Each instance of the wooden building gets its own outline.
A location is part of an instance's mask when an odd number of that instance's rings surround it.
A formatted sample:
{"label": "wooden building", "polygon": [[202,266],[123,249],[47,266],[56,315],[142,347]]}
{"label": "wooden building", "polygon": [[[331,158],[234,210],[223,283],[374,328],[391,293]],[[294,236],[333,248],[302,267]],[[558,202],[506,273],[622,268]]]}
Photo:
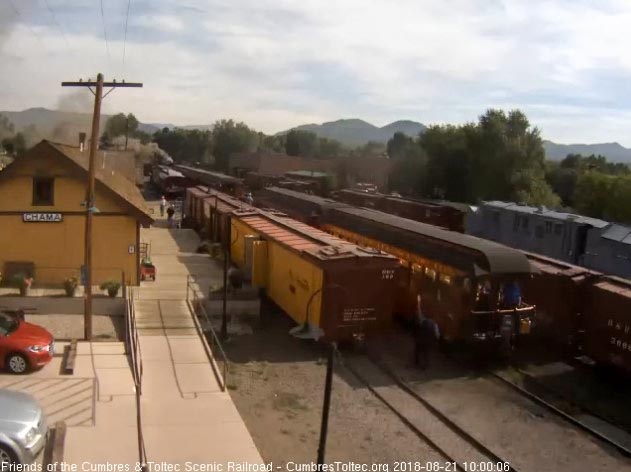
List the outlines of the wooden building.
{"label": "wooden building", "polygon": [[[28,151],[24,157],[17,159],[0,174],[0,270],[5,281],[18,271],[34,277],[36,285],[59,285],[69,276],[80,277],[84,258],[86,184],[88,175],[88,149],[59,144],[44,140]],[[109,160],[99,151],[96,168],[95,209],[93,223],[93,279],[95,286],[107,280],[120,280],[123,272],[127,281],[135,285],[139,280],[139,265],[140,227],[152,225],[153,219],[138,188],[122,174],[104,164]]]}

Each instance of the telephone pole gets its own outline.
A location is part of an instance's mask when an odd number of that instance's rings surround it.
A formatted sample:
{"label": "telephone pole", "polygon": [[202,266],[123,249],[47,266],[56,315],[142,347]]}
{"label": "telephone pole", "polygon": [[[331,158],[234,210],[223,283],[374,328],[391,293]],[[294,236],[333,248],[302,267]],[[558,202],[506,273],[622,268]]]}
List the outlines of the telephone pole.
{"label": "telephone pole", "polygon": [[[99,73],[96,81],[92,81],[62,82],[62,87],[88,87],[95,97],[92,125],[92,132],[90,144],[88,170],[88,179],[86,190],[85,251],[84,253],[85,287],[84,310],[84,338],[89,341],[92,337],[92,224],[93,214],[96,210],[94,199],[95,187],[95,160],[99,138],[101,104],[102,100],[117,87],[142,87],[143,83],[104,82],[103,74]],[[103,87],[112,87],[109,91],[103,95]]]}

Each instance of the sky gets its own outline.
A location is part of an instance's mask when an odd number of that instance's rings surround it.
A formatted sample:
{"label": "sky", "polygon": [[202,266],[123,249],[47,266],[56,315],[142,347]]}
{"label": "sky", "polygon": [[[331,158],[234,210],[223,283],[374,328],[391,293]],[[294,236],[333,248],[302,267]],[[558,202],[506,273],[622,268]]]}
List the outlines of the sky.
{"label": "sky", "polygon": [[0,0],[0,110],[21,110],[31,107],[64,108],[90,112],[89,91],[61,89],[60,81],[93,78],[101,71],[107,79],[143,82],[143,89],[117,89],[104,100],[104,112],[133,112],[141,121],[185,125],[210,124],[220,118],[234,118],[268,134],[306,123],[318,123],[344,118],[360,118],[379,126],[404,118],[429,124],[474,122],[487,108],[522,109],[545,138],[562,143],[618,142],[631,147],[631,96],[628,92],[631,81],[631,3],[627,0],[332,0],[225,0]]}

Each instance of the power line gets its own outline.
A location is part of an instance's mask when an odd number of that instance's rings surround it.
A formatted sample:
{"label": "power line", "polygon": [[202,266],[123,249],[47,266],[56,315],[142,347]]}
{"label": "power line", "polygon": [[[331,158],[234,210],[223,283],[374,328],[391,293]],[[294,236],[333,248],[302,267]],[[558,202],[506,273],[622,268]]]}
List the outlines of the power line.
{"label": "power line", "polygon": [[66,36],[52,9],[49,4],[47,0],[43,0],[53,20],[53,22],[56,26],[60,33],[64,39],[68,47],[70,47],[70,45]]}
{"label": "power line", "polygon": [[126,46],[127,33],[128,29],[128,24],[129,16],[130,12],[131,0],[128,0],[127,12],[126,16],[125,27],[124,41],[123,54],[123,65],[125,64]]}
{"label": "power line", "polygon": [[106,45],[106,49],[108,61],[109,64],[110,58],[110,54],[108,40],[107,38],[106,25],[104,17],[104,13],[103,0],[100,0],[101,15],[103,27],[105,43]]}

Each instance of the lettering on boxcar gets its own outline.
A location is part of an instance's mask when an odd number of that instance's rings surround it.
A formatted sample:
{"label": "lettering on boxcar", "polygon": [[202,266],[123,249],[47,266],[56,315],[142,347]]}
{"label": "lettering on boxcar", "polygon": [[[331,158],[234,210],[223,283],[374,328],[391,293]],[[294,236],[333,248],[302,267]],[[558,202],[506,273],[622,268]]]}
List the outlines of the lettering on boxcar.
{"label": "lettering on boxcar", "polygon": [[382,268],[381,275],[382,280],[390,280],[394,279],[395,271],[394,269],[383,269]]}
{"label": "lettering on boxcar", "polygon": [[375,321],[377,318],[375,314],[375,308],[373,307],[367,308],[369,307],[363,308],[356,307],[352,308],[345,308],[343,311],[343,322],[362,321]]}
{"label": "lettering on boxcar", "polygon": [[622,331],[626,334],[629,334],[631,330],[631,325],[624,323],[624,324],[611,318],[607,320],[607,326],[611,328],[613,328],[618,331]]}
{"label": "lettering on boxcar", "polygon": [[631,352],[631,343],[626,340],[620,339],[622,338],[611,337],[610,340],[610,344],[622,349],[622,350]]}

